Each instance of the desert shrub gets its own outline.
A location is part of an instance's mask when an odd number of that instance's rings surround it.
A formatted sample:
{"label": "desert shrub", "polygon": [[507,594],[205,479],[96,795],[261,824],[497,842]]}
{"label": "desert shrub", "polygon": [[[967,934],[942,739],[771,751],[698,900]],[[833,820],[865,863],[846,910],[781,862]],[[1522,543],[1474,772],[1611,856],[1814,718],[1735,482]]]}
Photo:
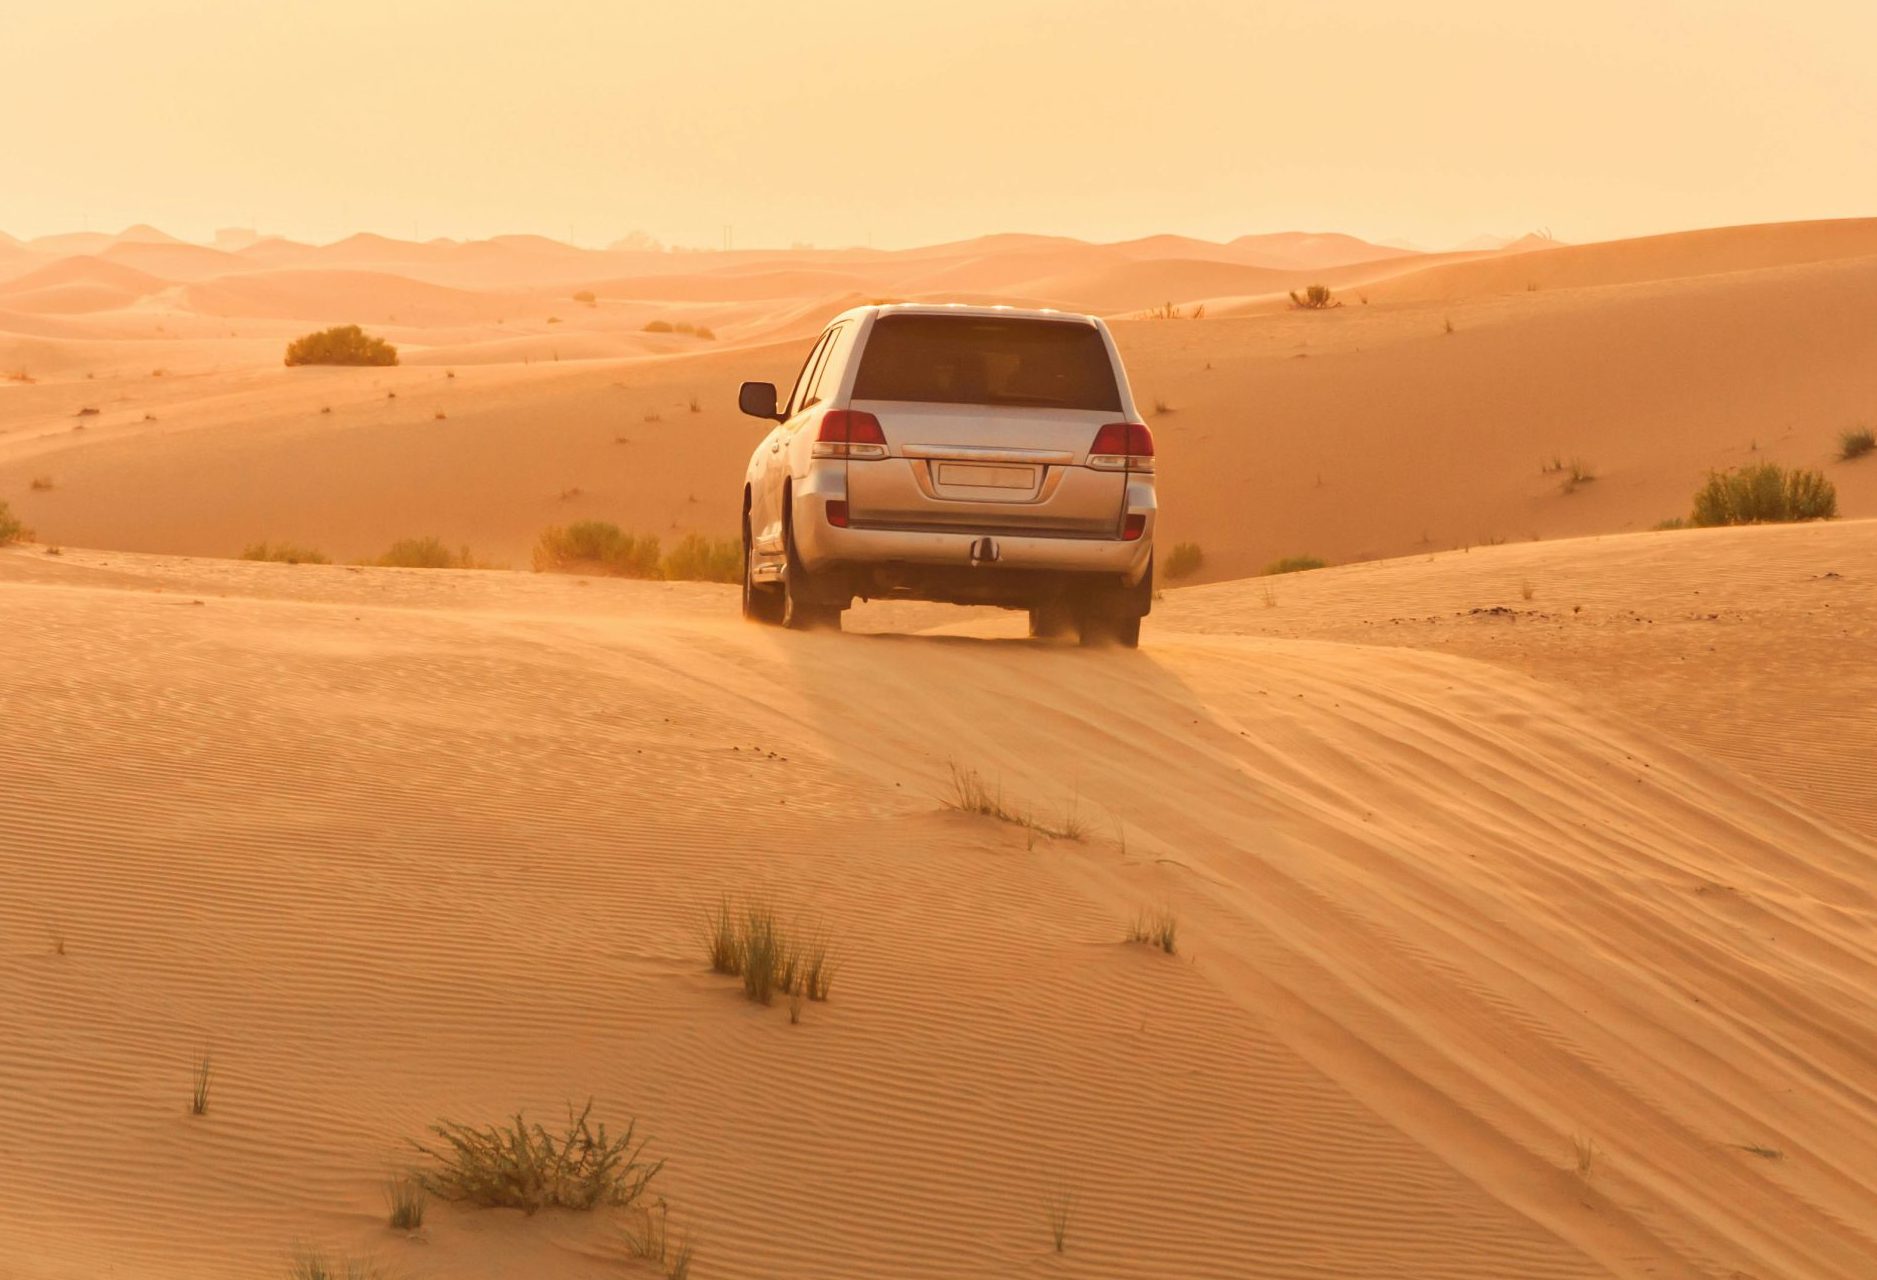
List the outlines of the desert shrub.
{"label": "desert shrub", "polygon": [[1708,480],[1695,495],[1689,524],[1700,527],[1776,522],[1791,522],[1833,518],[1837,513],[1835,486],[1819,472],[1794,468],[1789,471],[1774,463],[1762,463],[1740,469],[1710,473]]}
{"label": "desert shrub", "polygon": [[1164,571],[1165,576],[1172,581],[1190,576],[1202,567],[1204,560],[1203,552],[1198,544],[1190,542],[1176,543],[1169,553]]}
{"label": "desert shrub", "polygon": [[705,340],[714,340],[715,335],[713,330],[706,326],[698,325],[693,333],[697,338]]}
{"label": "desert shrub", "polygon": [[316,550],[283,542],[273,543],[264,541],[247,546],[242,553],[241,560],[291,564],[331,564],[329,557]]}
{"label": "desert shrub", "polygon": [[572,293],[572,299],[589,306],[595,305],[597,301],[595,294],[589,290],[580,290]]}
{"label": "desert shrub", "polygon": [[533,567],[538,572],[585,572],[637,578],[656,578],[660,576],[660,549],[657,537],[629,535],[610,522],[588,520],[549,528],[540,535],[533,553]]}
{"label": "desert shrub", "polygon": [[674,331],[673,325],[669,321],[661,320],[654,320],[647,323],[644,327],[644,332],[655,333],[670,333]]}
{"label": "desert shrub", "polygon": [[642,1158],[646,1140],[633,1144],[636,1121],[630,1121],[623,1136],[610,1138],[604,1125],[590,1124],[591,1100],[577,1114],[569,1104],[566,1129],[557,1136],[517,1112],[512,1123],[480,1128],[444,1121],[430,1127],[441,1143],[435,1148],[413,1141],[413,1147],[436,1164],[416,1175],[424,1190],[438,1198],[490,1207],[518,1207],[530,1215],[546,1206],[588,1210],[604,1205],[631,1206],[663,1168],[664,1160],[648,1161]]}
{"label": "desert shrub", "polygon": [[466,546],[454,552],[435,535],[418,538],[407,538],[394,543],[386,552],[371,563],[377,566],[436,569],[458,569],[484,567],[471,554]]}
{"label": "desert shrub", "polygon": [[1314,570],[1326,567],[1326,562],[1313,556],[1303,555],[1287,557],[1271,562],[1261,571],[1263,576],[1269,576]]}
{"label": "desert shrub", "polygon": [[311,365],[390,366],[398,364],[397,349],[385,340],[365,333],[356,324],[336,327],[302,336],[288,345],[284,361],[287,366]]}
{"label": "desert shrub", "polygon": [[1877,435],[1869,426],[1844,431],[1840,437],[1840,459],[1846,461],[1852,460],[1869,454],[1877,449]]}
{"label": "desert shrub", "polygon": [[1661,521],[1652,527],[1654,531],[1667,531],[1680,530],[1689,527],[1687,519],[1683,517],[1672,517]]}
{"label": "desert shrub", "polygon": [[0,546],[28,539],[32,534],[13,513],[5,502],[0,501]]}
{"label": "desert shrub", "polygon": [[737,583],[741,581],[743,570],[742,544],[739,539],[715,539],[693,532],[685,536],[664,558],[661,566],[662,576],[671,580]]}
{"label": "desert shrub", "polygon": [[1302,292],[1290,291],[1289,296],[1293,309],[1321,310],[1342,306],[1341,302],[1335,300],[1332,292],[1329,287],[1317,283],[1306,287]]}

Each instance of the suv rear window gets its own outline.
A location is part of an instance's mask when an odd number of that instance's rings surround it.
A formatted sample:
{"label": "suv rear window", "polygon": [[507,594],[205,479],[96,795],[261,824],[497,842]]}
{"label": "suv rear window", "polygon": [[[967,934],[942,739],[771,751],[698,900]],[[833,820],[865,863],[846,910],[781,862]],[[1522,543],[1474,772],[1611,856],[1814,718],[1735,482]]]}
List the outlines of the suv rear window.
{"label": "suv rear window", "polygon": [[977,316],[889,315],[878,318],[866,343],[852,396],[856,400],[883,400],[1120,411],[1118,385],[1105,342],[1094,326],[1074,322]]}

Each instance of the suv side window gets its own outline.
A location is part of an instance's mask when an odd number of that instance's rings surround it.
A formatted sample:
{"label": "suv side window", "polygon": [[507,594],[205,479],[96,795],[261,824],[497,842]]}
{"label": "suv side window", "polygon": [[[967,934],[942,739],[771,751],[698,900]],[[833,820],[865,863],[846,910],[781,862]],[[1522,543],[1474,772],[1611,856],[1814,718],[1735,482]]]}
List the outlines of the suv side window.
{"label": "suv side window", "polygon": [[802,409],[805,390],[817,362],[829,341],[830,333],[824,333],[805,361],[792,392],[784,414],[784,418],[792,417]]}
{"label": "suv side window", "polygon": [[837,326],[823,356],[820,367],[813,375],[803,407],[810,407],[832,394],[850,354],[858,331],[858,324],[849,320]]}

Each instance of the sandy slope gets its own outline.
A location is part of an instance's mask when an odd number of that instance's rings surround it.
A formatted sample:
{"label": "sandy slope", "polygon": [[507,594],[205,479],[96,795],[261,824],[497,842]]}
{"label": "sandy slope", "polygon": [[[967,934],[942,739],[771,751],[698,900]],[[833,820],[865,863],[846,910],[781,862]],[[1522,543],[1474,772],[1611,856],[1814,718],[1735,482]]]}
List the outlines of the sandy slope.
{"label": "sandy slope", "polygon": [[[274,567],[18,548],[0,553],[7,733],[0,740],[0,1004],[0,1126],[9,1135],[7,1276],[249,1276],[273,1271],[296,1241],[372,1255],[405,1276],[626,1275],[604,1220],[440,1211],[417,1239],[382,1226],[381,1178],[432,1117],[482,1118],[592,1095],[610,1119],[638,1114],[666,1156],[672,1212],[701,1237],[700,1276],[1867,1276],[1877,1256],[1875,846],[1783,790],[1704,756],[1701,716],[1665,723],[1660,711],[1705,683],[1685,662],[1704,623],[1678,621],[1669,643],[1621,620],[1659,610],[1697,576],[1753,603],[1760,679],[1734,688],[1746,724],[1861,690],[1816,653],[1868,635],[1872,524],[1492,549],[1284,580],[1270,609],[1254,584],[1172,593],[1139,654],[1089,653],[997,638],[1005,618],[933,635],[790,636],[737,624],[723,590],[519,576]],[[722,889],[753,887],[830,925],[843,951],[834,1000],[794,1028],[702,971],[695,914]],[[1501,651],[1452,611],[1517,577],[1586,604],[1571,626]],[[1046,840],[940,808],[948,759],[984,769],[1014,801],[1091,819],[1086,842]],[[1182,918],[1178,959],[1119,941],[1136,909],[1169,903]],[[191,1061],[210,1045],[220,1074],[208,1117],[183,1115]],[[1060,1187],[1075,1197],[1067,1255],[1050,1253],[1045,1205]],[[1787,748],[1778,736],[1751,735],[1732,759],[1752,771]],[[1380,614],[1438,618],[1405,642]],[[1596,1144],[1588,1182],[1574,1174],[1573,1136]]]}

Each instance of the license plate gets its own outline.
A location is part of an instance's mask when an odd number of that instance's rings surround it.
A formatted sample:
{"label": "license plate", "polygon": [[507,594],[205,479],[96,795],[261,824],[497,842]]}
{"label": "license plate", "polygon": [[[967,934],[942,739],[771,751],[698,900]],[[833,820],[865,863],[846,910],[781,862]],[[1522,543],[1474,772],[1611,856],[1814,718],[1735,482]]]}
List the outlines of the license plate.
{"label": "license plate", "polygon": [[937,467],[939,484],[950,486],[1028,490],[1035,487],[1035,468],[1019,466],[997,466],[961,463],[942,463]]}

